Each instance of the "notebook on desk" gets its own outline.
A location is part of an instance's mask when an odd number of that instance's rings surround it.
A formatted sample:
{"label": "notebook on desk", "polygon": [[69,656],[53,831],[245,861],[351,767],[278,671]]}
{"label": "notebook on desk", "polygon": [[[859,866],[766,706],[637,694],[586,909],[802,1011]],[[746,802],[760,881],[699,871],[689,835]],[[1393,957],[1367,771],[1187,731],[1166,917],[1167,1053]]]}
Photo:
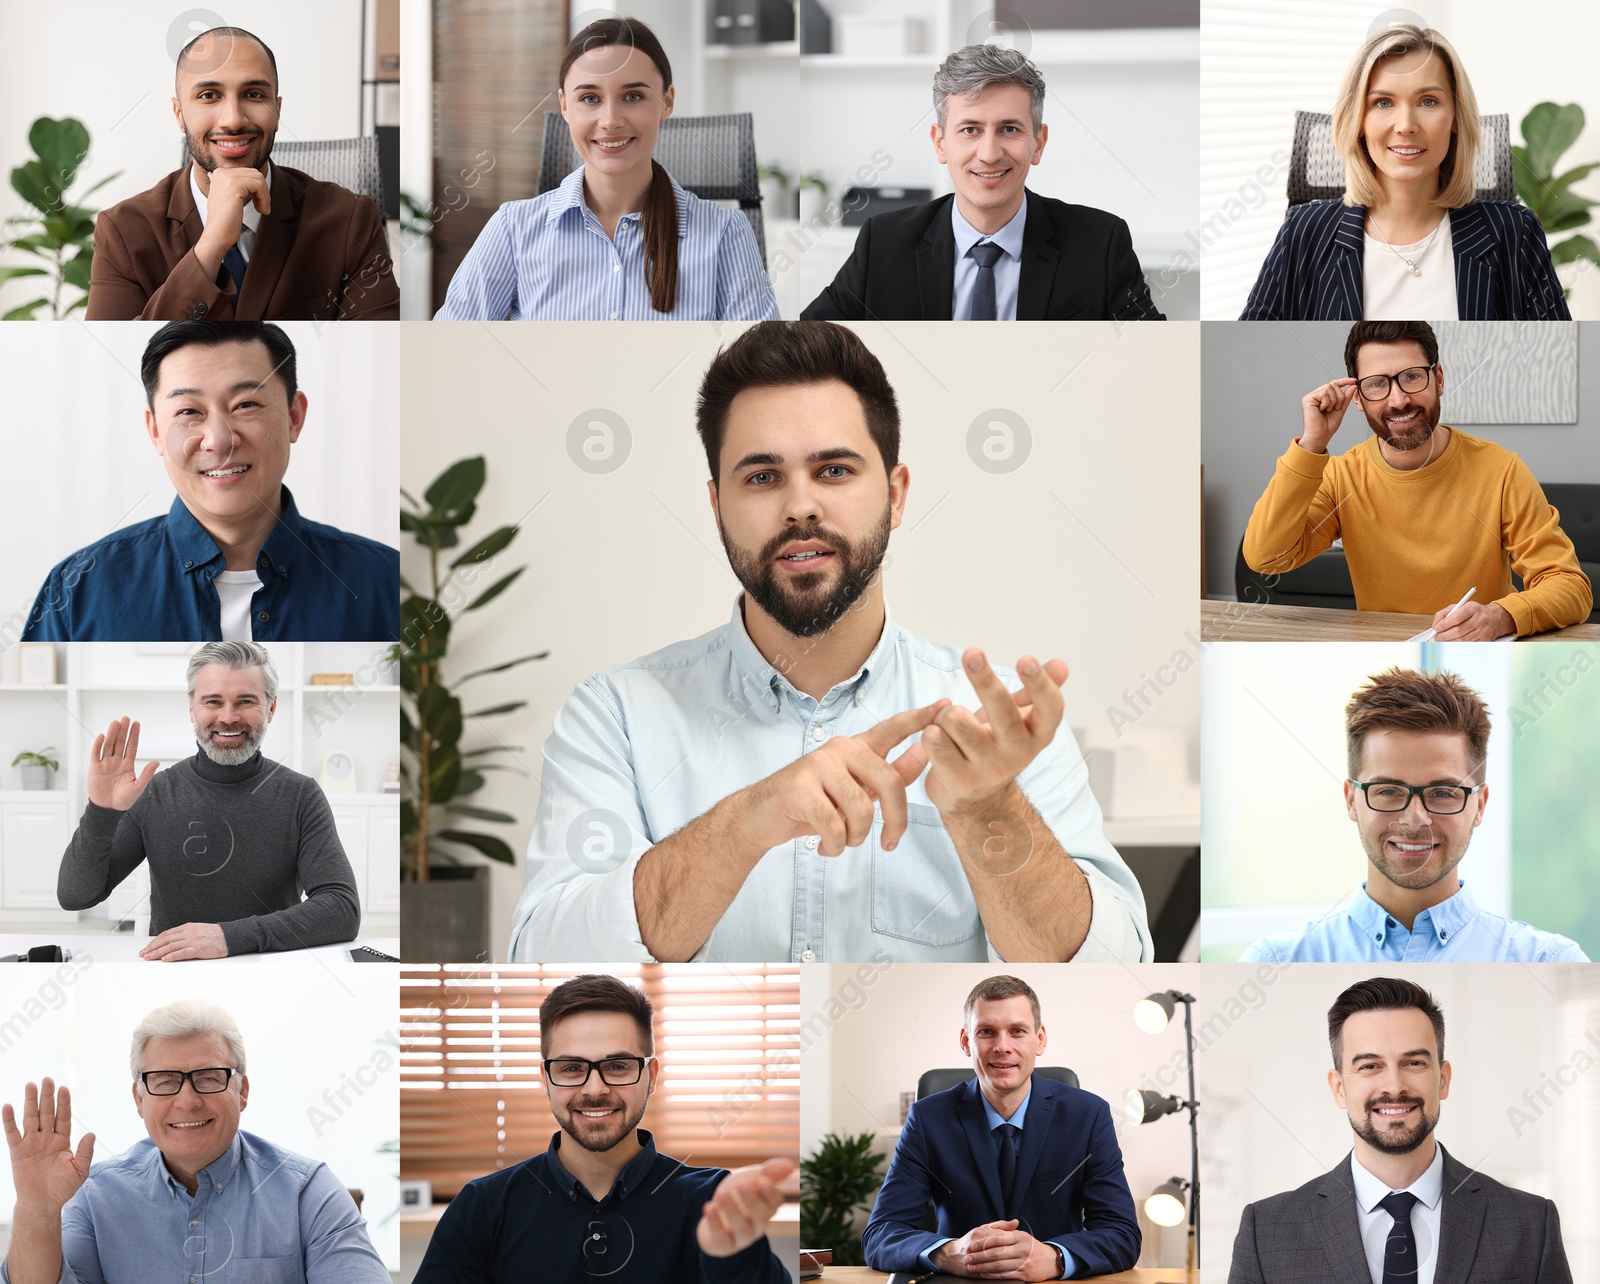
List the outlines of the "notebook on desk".
{"label": "notebook on desk", "polygon": [[914,1272],[897,1272],[890,1275],[889,1284],[963,1284],[964,1277],[955,1276],[942,1273],[918,1271]]}

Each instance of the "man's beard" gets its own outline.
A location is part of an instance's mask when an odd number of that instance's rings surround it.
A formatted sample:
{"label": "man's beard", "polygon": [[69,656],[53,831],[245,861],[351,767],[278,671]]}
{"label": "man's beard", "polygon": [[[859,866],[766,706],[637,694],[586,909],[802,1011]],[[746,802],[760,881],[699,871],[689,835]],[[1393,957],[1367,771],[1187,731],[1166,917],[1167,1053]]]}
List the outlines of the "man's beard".
{"label": "man's beard", "polygon": [[[200,168],[209,174],[213,173],[220,167],[203,134],[191,133],[185,123],[183,127],[191,158]],[[264,140],[264,147],[258,163],[254,167],[264,174],[276,134],[268,134],[263,131],[258,131],[258,136]]]}
{"label": "man's beard", "polygon": [[[754,557],[733,545],[719,519],[719,532],[733,571],[747,593],[780,627],[797,639],[823,635],[859,601],[879,571],[891,532],[890,506],[886,503],[880,523],[857,544],[817,526],[793,527],[772,540]],[[824,543],[834,550],[841,570],[831,590],[824,589],[825,571],[794,573],[777,571],[776,557],[788,545],[811,541]],[[780,575],[789,581],[788,586],[780,582]]]}
{"label": "man's beard", "polygon": [[1387,880],[1396,886],[1411,890],[1421,890],[1434,886],[1454,871],[1464,857],[1470,842],[1470,831],[1458,848],[1453,848],[1447,839],[1428,831],[1415,837],[1415,842],[1438,840],[1443,848],[1443,860],[1435,872],[1431,872],[1424,866],[1412,872],[1404,872],[1392,863],[1384,849],[1384,842],[1391,837],[1401,842],[1410,841],[1400,831],[1391,829],[1377,835],[1374,843],[1365,832],[1361,832],[1362,845],[1369,860]]}
{"label": "man's beard", "polygon": [[[1395,1155],[1409,1154],[1417,1150],[1432,1133],[1438,1122],[1438,1115],[1428,1118],[1424,1103],[1418,1098],[1403,1097],[1391,1099],[1376,1099],[1367,1103],[1367,1118],[1364,1125],[1358,1125],[1354,1119],[1350,1120],[1353,1131],[1370,1146],[1383,1153]],[[1421,1117],[1410,1131],[1404,1133],[1382,1132],[1371,1120],[1371,1110],[1380,1105],[1415,1105]]]}
{"label": "man's beard", "polygon": [[582,1109],[607,1109],[619,1103],[608,1101],[576,1101],[570,1104],[565,1113],[556,1113],[557,1122],[565,1133],[581,1147],[594,1153],[604,1153],[614,1148],[632,1134],[641,1122],[647,1102],[647,1097],[632,1114],[627,1110],[626,1103],[622,1101],[622,1126],[613,1133],[609,1126],[604,1133],[591,1133],[587,1138],[580,1130],[573,1117]]}
{"label": "man's beard", "polygon": [[219,766],[239,766],[249,761],[259,749],[266,733],[266,727],[255,730],[245,726],[243,739],[237,746],[230,748],[219,747],[212,742],[210,734],[195,726],[197,744],[206,757]]}
{"label": "man's beard", "polygon": [[1440,403],[1436,400],[1431,407],[1424,407],[1417,403],[1411,404],[1422,411],[1420,422],[1411,429],[1405,437],[1397,437],[1390,429],[1384,417],[1387,412],[1387,406],[1375,415],[1365,411],[1369,426],[1378,437],[1396,450],[1409,451],[1417,449],[1430,439],[1439,422],[1441,410]]}

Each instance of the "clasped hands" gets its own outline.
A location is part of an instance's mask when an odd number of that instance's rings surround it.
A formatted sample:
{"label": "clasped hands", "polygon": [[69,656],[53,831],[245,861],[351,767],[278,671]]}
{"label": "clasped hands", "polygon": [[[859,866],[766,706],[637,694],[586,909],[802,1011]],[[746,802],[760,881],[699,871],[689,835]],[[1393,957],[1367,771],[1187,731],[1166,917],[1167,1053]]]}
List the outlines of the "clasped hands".
{"label": "clasped hands", "polygon": [[980,1225],[961,1237],[942,1245],[929,1256],[940,1272],[974,1278],[1043,1281],[1058,1278],[1058,1256],[1056,1248],[1019,1229],[1017,1219]]}
{"label": "clasped hands", "polygon": [[[743,792],[740,827],[754,850],[765,850],[804,835],[818,834],[820,855],[834,856],[865,841],[872,828],[875,801],[882,809],[884,850],[893,850],[905,832],[908,818],[905,790],[930,766],[925,791],[946,822],[977,816],[1001,801],[1018,776],[1053,739],[1065,711],[1061,688],[1069,674],[1066,663],[1056,658],[1043,665],[1025,656],[1016,667],[1024,685],[1016,693],[1008,692],[979,649],[963,653],[965,672],[983,703],[977,712],[942,699],[927,706],[895,714],[856,736],[837,736]],[[921,740],[890,761],[888,755],[899,743],[921,731]]]}

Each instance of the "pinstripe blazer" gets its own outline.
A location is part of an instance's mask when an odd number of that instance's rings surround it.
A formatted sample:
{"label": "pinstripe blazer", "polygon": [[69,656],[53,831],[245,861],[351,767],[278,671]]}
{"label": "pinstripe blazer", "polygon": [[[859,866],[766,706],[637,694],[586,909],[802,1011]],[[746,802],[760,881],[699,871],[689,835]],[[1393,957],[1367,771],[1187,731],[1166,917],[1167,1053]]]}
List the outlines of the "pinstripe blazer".
{"label": "pinstripe blazer", "polygon": [[[1445,1151],[1440,1233],[1434,1273],[1435,1284],[1573,1284],[1562,1241],[1558,1213],[1553,1201],[1505,1186],[1465,1166]],[[1331,1171],[1295,1190],[1246,1206],[1234,1246],[1228,1284],[1365,1284],[1372,1279],[1361,1236],[1349,1156]]]}
{"label": "pinstripe blazer", "polygon": [[[1266,259],[1240,320],[1361,320],[1363,309],[1364,206],[1345,206],[1339,199],[1307,202],[1291,208]],[[1531,211],[1516,202],[1478,199],[1450,212],[1459,320],[1570,320],[1570,313],[1552,263],[1542,227]]]}

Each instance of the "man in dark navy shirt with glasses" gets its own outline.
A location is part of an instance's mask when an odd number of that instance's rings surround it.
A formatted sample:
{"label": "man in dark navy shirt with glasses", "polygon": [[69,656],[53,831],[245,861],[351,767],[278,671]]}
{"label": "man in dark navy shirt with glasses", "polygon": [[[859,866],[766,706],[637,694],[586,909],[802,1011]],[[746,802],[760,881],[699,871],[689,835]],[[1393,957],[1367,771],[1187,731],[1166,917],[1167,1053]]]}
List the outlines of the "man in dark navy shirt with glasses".
{"label": "man in dark navy shirt with glasses", "polygon": [[653,1052],[652,1005],[644,993],[610,976],[589,973],[557,985],[539,1009],[544,1086],[560,1129],[545,1152],[468,1184],[446,1207],[413,1284],[518,1284],[531,1279],[563,1283],[603,1275],[627,1284],[791,1284],[791,1275],[771,1250],[764,1225],[784,1199],[777,1185],[795,1169],[792,1160],[779,1158],[733,1171],[690,1167],[657,1152],[651,1133],[638,1127],[661,1071]]}
{"label": "man in dark navy shirt with glasses", "polygon": [[149,341],[140,364],[147,399],[146,428],[177,493],[168,515],[128,526],[75,553],[51,570],[31,610],[23,637],[31,641],[373,641],[398,639],[399,555],[396,548],[301,517],[283,477],[304,424],[308,399],[296,386],[295,350],[284,330],[270,323],[189,321],[167,324]]}

